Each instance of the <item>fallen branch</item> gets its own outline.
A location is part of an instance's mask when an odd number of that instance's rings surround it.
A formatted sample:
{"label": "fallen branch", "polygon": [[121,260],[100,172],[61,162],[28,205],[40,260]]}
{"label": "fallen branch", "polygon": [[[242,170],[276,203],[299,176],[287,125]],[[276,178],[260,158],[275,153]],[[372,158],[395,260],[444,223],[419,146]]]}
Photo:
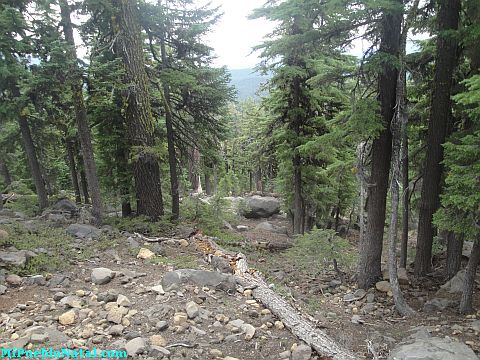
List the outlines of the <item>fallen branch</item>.
{"label": "fallen branch", "polygon": [[165,237],[156,237],[150,238],[135,232],[134,235],[136,237],[146,242],[162,242],[172,240],[176,240],[176,239]]}
{"label": "fallen branch", "polygon": [[336,360],[353,360],[357,358],[351,353],[345,349],[341,348],[335,341],[317,327],[317,325],[307,318],[292,306],[284,299],[273,291],[264,280],[260,273],[248,267],[246,256],[243,254],[232,254],[220,248],[211,238],[199,235],[194,236],[195,244],[206,254],[212,254],[226,258],[230,263],[237,281],[244,288],[253,288],[253,297],[260,302],[282,321],[284,324],[293,334],[313,348],[319,355]]}

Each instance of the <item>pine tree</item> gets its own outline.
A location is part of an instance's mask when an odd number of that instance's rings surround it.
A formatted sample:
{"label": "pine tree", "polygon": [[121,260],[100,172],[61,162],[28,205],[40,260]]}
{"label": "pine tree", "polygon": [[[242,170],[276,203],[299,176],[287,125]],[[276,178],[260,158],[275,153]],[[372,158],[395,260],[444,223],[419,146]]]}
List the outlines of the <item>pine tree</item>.
{"label": "pine tree", "polygon": [[114,46],[117,54],[122,57],[125,70],[125,82],[128,87],[125,94],[127,131],[132,147],[133,169],[137,202],[137,215],[145,215],[155,220],[164,215],[164,210],[160,177],[160,170],[157,156],[154,151],[155,142],[154,135],[154,125],[149,92],[148,77],[144,68],[145,61],[142,43],[142,34],[140,24],[140,19],[136,1],[130,0],[113,0],[112,5],[116,11],[113,20],[113,26],[116,38]]}
{"label": "pine tree", "polygon": [[441,186],[443,151],[442,145],[445,141],[448,128],[451,122],[451,100],[452,76],[456,63],[458,40],[454,33],[458,28],[461,0],[446,1],[442,0],[439,4],[437,19],[438,27],[435,73],[434,77],[430,119],[427,141],[427,151],[423,175],[422,194],[420,203],[418,231],[415,262],[415,272],[417,276],[425,275],[431,271],[432,246],[434,234],[434,229],[432,225],[432,216],[438,208]]}

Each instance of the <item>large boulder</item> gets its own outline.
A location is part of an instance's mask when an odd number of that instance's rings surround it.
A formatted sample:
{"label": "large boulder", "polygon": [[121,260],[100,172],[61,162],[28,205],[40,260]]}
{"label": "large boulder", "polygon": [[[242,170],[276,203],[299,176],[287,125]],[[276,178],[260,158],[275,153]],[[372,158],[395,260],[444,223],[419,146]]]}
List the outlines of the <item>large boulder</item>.
{"label": "large boulder", "polygon": [[236,287],[236,282],[234,277],[235,276],[214,271],[197,270],[189,269],[181,269],[166,273],[162,279],[162,284],[164,291],[169,291],[173,289],[177,289],[180,285],[187,284],[192,284],[201,287],[205,286],[222,290],[229,292],[230,291],[235,291]]}
{"label": "large boulder", "polygon": [[462,293],[463,291],[464,284],[465,280],[465,270],[460,270],[455,276],[443,285],[440,288],[450,293]]}
{"label": "large boulder", "polygon": [[457,341],[447,338],[432,337],[427,339],[420,339],[408,344],[404,344],[397,347],[393,350],[388,358],[390,360],[472,360],[478,360],[478,358],[473,351],[466,345]]}
{"label": "large boulder", "polygon": [[259,223],[255,228],[255,230],[258,230],[270,232],[282,234],[286,234],[286,228],[277,226],[267,221],[266,221]]}
{"label": "large boulder", "polygon": [[85,239],[90,238],[95,239],[101,236],[101,230],[93,226],[85,224],[81,224],[75,223],[77,224],[70,224],[66,231],[70,234],[79,238]]}
{"label": "large boulder", "polygon": [[275,214],[280,212],[280,202],[278,198],[272,197],[265,197],[254,195],[245,199],[245,207],[241,210],[241,214],[247,218],[264,218],[269,217]]}
{"label": "large boulder", "polygon": [[0,267],[4,267],[13,266],[23,267],[25,264],[27,260],[27,255],[25,251],[0,251]]}
{"label": "large boulder", "polygon": [[75,203],[68,199],[64,198],[59,200],[52,206],[53,209],[65,212],[74,213],[78,212],[78,208]]}

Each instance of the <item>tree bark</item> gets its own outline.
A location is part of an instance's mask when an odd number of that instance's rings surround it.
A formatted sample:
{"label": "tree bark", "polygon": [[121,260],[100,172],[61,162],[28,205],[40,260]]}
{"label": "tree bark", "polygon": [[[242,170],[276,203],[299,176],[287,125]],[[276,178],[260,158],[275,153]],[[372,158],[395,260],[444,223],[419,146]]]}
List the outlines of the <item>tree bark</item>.
{"label": "tree bark", "polygon": [[70,75],[72,95],[76,116],[79,140],[80,140],[83,157],[85,171],[92,202],[92,214],[97,225],[102,223],[102,219],[103,207],[100,188],[94,156],[90,130],[88,123],[87,114],[84,102],[83,93],[83,84],[82,75],[77,63],[77,58],[71,20],[71,10],[66,0],[60,0],[61,18],[65,39],[69,46],[68,55],[71,62]]}
{"label": "tree bark", "polygon": [[300,163],[300,156],[297,154],[295,154],[293,160],[294,176],[293,180],[294,192],[294,208],[293,227],[293,231],[294,235],[303,233],[304,216],[304,212],[302,192],[302,181]]}
{"label": "tree bark", "polygon": [[27,158],[33,179],[37,194],[39,203],[40,211],[48,206],[48,198],[44,180],[43,179],[41,173],[40,165],[38,161],[36,150],[34,145],[30,129],[26,116],[22,114],[20,114],[18,119],[21,133],[24,145]]}
{"label": "tree bark", "polygon": [[80,175],[82,190],[84,197],[84,203],[86,204],[90,204],[90,198],[89,194],[87,181],[85,172],[82,167],[82,169],[80,171]]}
{"label": "tree bark", "polygon": [[148,88],[148,78],[146,72],[138,10],[134,0],[112,0],[113,8],[119,11],[112,19],[116,38],[114,46],[116,51],[121,55],[125,69],[125,83],[129,86],[124,95],[127,102],[126,115],[127,133],[132,146],[133,168],[137,201],[137,214],[146,216],[157,221],[164,213],[160,174],[160,169],[157,157],[154,152],[155,143],[154,132],[154,124]]}
{"label": "tree bark", "polygon": [[443,144],[445,140],[451,115],[451,93],[453,72],[456,64],[458,37],[448,32],[458,28],[459,16],[461,5],[461,0],[438,0],[439,6],[437,18],[439,32],[437,40],[436,60],[430,116],[427,138],[427,149],[420,203],[418,231],[415,262],[415,276],[423,276],[431,271],[432,245],[434,234],[434,228],[432,222],[433,215],[440,205],[441,180],[443,169],[441,162],[443,161]]}
{"label": "tree bark", "polygon": [[464,240],[463,235],[457,235],[452,232],[448,231],[447,234],[447,248],[446,271],[446,276],[448,280],[452,278],[460,271],[462,259],[462,253]]}
{"label": "tree bark", "polygon": [[476,240],[474,243],[468,264],[466,268],[464,287],[460,304],[460,313],[464,314],[473,312],[472,300],[475,281],[475,277],[477,268],[480,262],[480,240]]}
{"label": "tree bark", "polygon": [[[357,279],[359,288],[367,289],[381,277],[381,259],[385,221],[386,199],[388,188],[392,143],[392,135],[390,129],[390,125],[395,112],[396,96],[396,87],[398,71],[392,62],[387,60],[378,76],[378,85],[379,99],[381,106],[381,115],[384,128],[372,144],[371,173],[368,183],[367,222],[365,236],[360,248],[360,252]],[[381,23],[381,37],[380,52],[392,56],[398,56],[402,16],[401,11],[392,10],[384,13]]]}
{"label": "tree bark", "polygon": [[[179,189],[178,184],[177,163],[174,139],[173,119],[171,110],[170,91],[168,84],[164,82],[163,85],[164,96],[163,94],[165,113],[167,136],[168,152],[170,176],[170,181],[172,204],[172,220],[178,220],[180,211]],[[162,64],[162,70],[166,70],[168,67],[168,61],[165,43],[165,32],[164,30],[160,42]]]}
{"label": "tree bark", "polygon": [[122,217],[129,217],[132,215],[132,211],[130,199],[131,177],[131,173],[128,162],[128,149],[124,146],[126,145],[122,143],[118,144],[117,151],[117,160],[116,164],[117,168],[118,183],[120,195],[122,212]]}
{"label": "tree bark", "polygon": [[211,174],[205,173],[204,177],[205,179],[205,191],[207,195],[211,195],[212,193],[212,189],[210,175]]}
{"label": "tree bark", "polygon": [[2,175],[4,179],[4,182],[5,186],[9,186],[11,183],[12,182],[11,175],[7,166],[5,162],[0,160],[0,172]]}
{"label": "tree bark", "polygon": [[71,140],[67,139],[65,141],[68,163],[70,171],[71,178],[73,189],[74,187],[75,197],[76,203],[81,203],[80,187],[79,186],[77,171],[75,160],[74,146]]}
{"label": "tree bark", "polygon": [[402,130],[402,147],[401,151],[402,155],[402,190],[403,188],[402,201],[403,208],[402,215],[402,227],[401,240],[400,265],[401,268],[407,268],[408,246],[409,218],[410,211],[409,206],[409,175],[408,173],[409,169],[408,160],[409,162],[408,149],[408,130],[407,132],[408,124],[408,116],[406,116],[404,126]]}

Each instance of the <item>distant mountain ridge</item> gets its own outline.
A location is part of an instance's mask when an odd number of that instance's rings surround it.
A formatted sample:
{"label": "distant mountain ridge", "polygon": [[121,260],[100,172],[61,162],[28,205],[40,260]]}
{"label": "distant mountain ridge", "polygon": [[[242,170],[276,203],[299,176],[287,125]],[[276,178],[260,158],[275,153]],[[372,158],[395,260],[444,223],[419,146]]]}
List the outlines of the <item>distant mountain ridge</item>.
{"label": "distant mountain ridge", "polygon": [[257,98],[259,97],[258,93],[261,85],[267,81],[271,76],[262,75],[257,72],[253,69],[245,68],[247,69],[229,69],[231,76],[231,85],[233,85],[237,91],[237,99],[241,101],[250,98]]}

